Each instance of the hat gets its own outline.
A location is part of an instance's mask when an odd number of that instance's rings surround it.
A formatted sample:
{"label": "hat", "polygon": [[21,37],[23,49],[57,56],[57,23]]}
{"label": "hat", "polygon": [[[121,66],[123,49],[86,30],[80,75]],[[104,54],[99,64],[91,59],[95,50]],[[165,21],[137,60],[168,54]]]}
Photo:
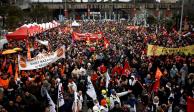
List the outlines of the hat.
{"label": "hat", "polygon": [[136,76],[132,75],[131,78],[135,79],[135,77]]}
{"label": "hat", "polygon": [[87,66],[91,66],[91,63],[87,63]]}
{"label": "hat", "polygon": [[173,102],[174,98],[172,97],[170,97],[169,100],[169,102]]}
{"label": "hat", "polygon": [[153,102],[154,104],[158,104],[159,102],[159,98],[160,97],[156,96],[153,98]]}
{"label": "hat", "polygon": [[101,105],[104,106],[106,106],[107,102],[106,99],[102,99],[101,101]]}
{"label": "hat", "polygon": [[111,92],[111,94],[116,93],[115,89],[113,89],[109,92]]}
{"label": "hat", "polygon": [[93,108],[93,112],[99,112],[101,110],[98,108],[99,107],[95,105]]}
{"label": "hat", "polygon": [[58,78],[56,79],[57,83],[60,83],[61,79],[60,81],[60,78]]}
{"label": "hat", "polygon": [[104,96],[107,92],[106,91],[106,90],[103,89],[101,92]]}
{"label": "hat", "polygon": [[50,85],[50,83],[46,80],[43,81],[43,86],[45,87],[49,87]]}
{"label": "hat", "polygon": [[119,104],[119,102],[117,101],[115,101],[114,104],[115,105]]}

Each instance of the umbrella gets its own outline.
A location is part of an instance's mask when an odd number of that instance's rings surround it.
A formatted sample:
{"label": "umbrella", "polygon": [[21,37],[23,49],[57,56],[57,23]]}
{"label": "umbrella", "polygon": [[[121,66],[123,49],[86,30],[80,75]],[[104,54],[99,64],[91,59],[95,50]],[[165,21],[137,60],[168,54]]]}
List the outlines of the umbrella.
{"label": "umbrella", "polygon": [[10,49],[2,52],[3,55],[8,54],[16,53],[17,51]]}
{"label": "umbrella", "polygon": [[15,48],[12,50],[17,51],[22,51],[22,48]]}

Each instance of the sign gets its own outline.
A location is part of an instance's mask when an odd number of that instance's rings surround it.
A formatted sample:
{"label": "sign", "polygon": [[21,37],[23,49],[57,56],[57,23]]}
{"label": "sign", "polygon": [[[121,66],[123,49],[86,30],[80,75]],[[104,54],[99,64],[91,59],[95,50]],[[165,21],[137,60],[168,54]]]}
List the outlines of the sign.
{"label": "sign", "polygon": [[54,52],[48,54],[46,53],[44,54],[42,53],[35,57],[30,59],[30,60],[25,59],[25,58],[20,56],[19,54],[18,58],[19,70],[32,70],[41,68],[45,67],[50,64],[56,62],[58,59],[65,58],[65,50],[64,46],[58,49]]}
{"label": "sign", "polygon": [[127,26],[127,30],[138,30],[139,28],[139,26]]}
{"label": "sign", "polygon": [[187,47],[174,48],[170,48],[162,47],[154,45],[148,45],[147,54],[147,56],[158,56],[163,55],[176,54],[180,53],[181,54],[186,54],[184,55],[192,54],[190,55],[194,54],[194,45],[186,46]]}
{"label": "sign", "polygon": [[87,40],[88,37],[89,39],[90,40],[97,40],[102,39],[103,36],[102,32],[92,33],[81,33],[73,32],[72,35],[73,40]]}
{"label": "sign", "polygon": [[100,15],[100,12],[90,12],[91,16],[92,14],[96,15]]}

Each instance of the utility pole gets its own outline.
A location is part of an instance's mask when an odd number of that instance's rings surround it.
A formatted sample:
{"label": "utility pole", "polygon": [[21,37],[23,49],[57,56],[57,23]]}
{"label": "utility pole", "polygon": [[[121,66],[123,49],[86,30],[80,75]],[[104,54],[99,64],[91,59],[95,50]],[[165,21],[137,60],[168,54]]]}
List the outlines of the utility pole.
{"label": "utility pole", "polygon": [[184,0],[182,0],[181,15],[180,23],[180,27],[179,31],[181,34],[182,30],[182,26],[184,13]]}

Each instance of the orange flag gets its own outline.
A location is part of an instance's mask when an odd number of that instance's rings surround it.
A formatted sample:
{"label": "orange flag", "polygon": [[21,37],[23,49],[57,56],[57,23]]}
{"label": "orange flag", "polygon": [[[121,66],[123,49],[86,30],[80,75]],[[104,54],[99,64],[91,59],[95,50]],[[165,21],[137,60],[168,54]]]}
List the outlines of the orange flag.
{"label": "orange flag", "polygon": [[156,73],[155,78],[155,82],[153,86],[153,91],[157,92],[160,86],[160,79],[163,74],[162,73],[158,67]]}
{"label": "orange flag", "polygon": [[27,59],[30,60],[31,58],[31,54],[30,50],[29,41],[27,39],[26,43],[27,51]]}
{"label": "orange flag", "polygon": [[156,75],[155,74],[155,79],[160,79],[163,74],[162,73],[159,68],[157,68]]}
{"label": "orange flag", "polygon": [[7,62],[6,57],[2,65],[1,69],[3,70],[4,69],[6,65],[6,60]]}
{"label": "orange flag", "polygon": [[61,76],[64,76],[65,71],[65,67],[64,66],[62,67],[60,73],[61,71]]}
{"label": "orange flag", "polygon": [[5,79],[0,78],[0,87],[4,87],[2,88],[7,89],[9,84],[9,79],[3,80]]}
{"label": "orange flag", "polygon": [[11,62],[10,65],[9,65],[7,73],[10,73],[8,74],[13,75],[13,70]]}
{"label": "orange flag", "polygon": [[17,80],[18,78],[18,71],[19,73],[18,69],[18,65],[16,65],[15,75],[14,79]]}

